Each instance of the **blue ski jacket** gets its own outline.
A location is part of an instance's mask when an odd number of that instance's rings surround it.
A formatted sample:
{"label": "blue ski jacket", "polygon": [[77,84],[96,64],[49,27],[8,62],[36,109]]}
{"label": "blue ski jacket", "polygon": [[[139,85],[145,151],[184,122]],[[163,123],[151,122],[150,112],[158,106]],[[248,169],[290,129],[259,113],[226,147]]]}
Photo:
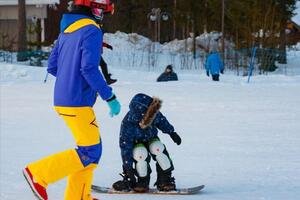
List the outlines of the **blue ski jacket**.
{"label": "blue ski jacket", "polygon": [[174,128],[168,121],[164,115],[160,112],[158,112],[151,125],[144,129],[139,126],[139,123],[142,119],[153,99],[145,94],[138,94],[133,97],[130,103],[129,108],[130,109],[122,121],[121,125],[120,134],[120,138],[119,142],[123,164],[123,169],[131,169],[133,166],[133,149],[136,144],[141,143],[146,143],[157,137],[158,133],[158,129],[164,133],[169,134],[174,132]]}
{"label": "blue ski jacket", "polygon": [[105,82],[98,66],[102,52],[102,45],[103,35],[101,30],[94,20],[88,16],[77,14],[64,14],[61,23],[61,32],[56,43],[54,48],[51,53],[48,62],[48,67],[47,72],[56,77],[56,80],[54,92],[54,105],[57,106],[74,107],[93,106],[97,97],[98,92],[103,100],[109,99],[113,95],[112,90]]}
{"label": "blue ski jacket", "polygon": [[221,74],[220,73],[220,71],[224,69],[224,66],[219,54],[220,53],[214,52],[210,54],[207,59],[206,62],[205,66],[206,70],[210,72],[210,74],[215,75]]}

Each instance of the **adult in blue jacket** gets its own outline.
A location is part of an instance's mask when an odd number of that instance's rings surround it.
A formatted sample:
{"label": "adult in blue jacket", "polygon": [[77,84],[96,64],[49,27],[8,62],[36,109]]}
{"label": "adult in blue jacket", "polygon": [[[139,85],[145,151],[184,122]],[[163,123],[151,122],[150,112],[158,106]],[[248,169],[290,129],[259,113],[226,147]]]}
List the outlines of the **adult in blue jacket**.
{"label": "adult in blue jacket", "polygon": [[64,15],[61,21],[61,32],[48,61],[48,72],[56,77],[54,93],[54,105],[57,112],[63,119],[71,131],[77,145],[76,149],[70,149],[47,157],[35,162],[29,164],[23,171],[24,175],[33,191],[38,198],[42,200],[47,200],[48,198],[46,190],[47,186],[65,177],[68,177],[68,181],[64,200],[70,200],[80,199],[83,200],[96,200],[91,195],[91,187],[93,176],[93,172],[97,165],[100,159],[102,151],[102,145],[98,126],[93,108],[98,93],[103,100],[107,102],[110,109],[110,116],[117,115],[120,111],[120,105],[111,89],[104,80],[98,68],[102,46],[102,32],[96,21],[106,11],[112,7],[107,0],[87,1],[75,0],[72,12]]}
{"label": "adult in blue jacket", "polygon": [[212,80],[215,81],[219,81],[219,76],[221,72],[223,75],[224,70],[224,66],[222,61],[218,52],[214,51],[210,53],[210,54],[207,58],[205,66],[206,70],[206,72],[207,76],[212,75]]}
{"label": "adult in blue jacket", "polygon": [[[173,126],[169,123],[165,116],[159,111],[161,106],[161,100],[154,97],[152,98],[145,94],[138,94],[133,97],[129,106],[130,109],[122,121],[120,132],[120,139],[119,144],[121,149],[121,153],[123,164],[123,175],[124,179],[113,184],[113,188],[119,191],[132,189],[138,192],[145,192],[149,189],[150,175],[151,171],[149,163],[151,159],[150,156],[156,161],[157,179],[156,184],[158,189],[164,191],[175,190],[175,182],[171,172],[174,170],[173,164],[164,144],[160,140],[158,136],[158,130],[160,130],[164,133],[170,135],[174,142],[180,145],[181,143],[181,139],[175,131]],[[137,176],[137,183],[136,180],[135,173]]]}

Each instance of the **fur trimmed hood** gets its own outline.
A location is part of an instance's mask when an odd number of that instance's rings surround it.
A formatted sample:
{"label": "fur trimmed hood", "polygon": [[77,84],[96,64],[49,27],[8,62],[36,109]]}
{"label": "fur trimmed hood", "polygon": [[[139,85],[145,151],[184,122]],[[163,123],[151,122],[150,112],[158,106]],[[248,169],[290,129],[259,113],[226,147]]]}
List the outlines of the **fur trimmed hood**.
{"label": "fur trimmed hood", "polygon": [[153,97],[153,99],[146,112],[143,117],[143,119],[139,122],[139,126],[143,129],[144,129],[151,125],[160,109],[162,104],[162,102],[159,98],[155,97]]}
{"label": "fur trimmed hood", "polygon": [[158,113],[160,112],[160,109],[162,105],[162,101],[158,98],[157,97],[153,97],[153,98],[145,94],[139,94],[135,95],[130,103],[129,107],[130,109],[129,113],[130,117],[129,118],[136,123],[139,123],[139,126],[143,129],[144,129],[150,126]]}

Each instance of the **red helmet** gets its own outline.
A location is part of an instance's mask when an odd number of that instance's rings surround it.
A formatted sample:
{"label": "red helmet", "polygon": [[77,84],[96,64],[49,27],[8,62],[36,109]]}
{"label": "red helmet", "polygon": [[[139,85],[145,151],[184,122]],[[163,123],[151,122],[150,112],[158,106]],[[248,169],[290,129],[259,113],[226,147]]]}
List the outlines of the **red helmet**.
{"label": "red helmet", "polygon": [[96,18],[100,18],[104,15],[102,14],[114,14],[114,4],[109,2],[111,1],[109,0],[74,0],[74,5],[80,5],[88,7],[91,7],[92,11]]}

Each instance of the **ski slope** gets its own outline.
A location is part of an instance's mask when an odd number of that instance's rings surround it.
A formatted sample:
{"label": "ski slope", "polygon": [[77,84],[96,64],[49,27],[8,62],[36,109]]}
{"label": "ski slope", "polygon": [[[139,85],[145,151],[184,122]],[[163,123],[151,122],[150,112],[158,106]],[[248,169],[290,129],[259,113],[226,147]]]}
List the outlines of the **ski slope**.
{"label": "ski slope", "polygon": [[[109,186],[120,178],[118,174],[121,170],[121,159],[118,145],[119,129],[121,121],[128,109],[128,105],[132,96],[140,92],[160,97],[163,101],[162,111],[167,117],[181,136],[183,141],[181,146],[176,146],[167,135],[160,134],[162,141],[166,144],[175,166],[174,174],[178,187],[184,187],[205,184],[205,189],[200,195],[186,196],[114,195],[93,194],[102,200],[152,200],[156,199],[197,200],[298,200],[300,195],[300,92],[300,76],[292,76],[274,75],[253,77],[250,84],[246,84],[247,78],[230,75],[221,76],[221,83],[213,83],[203,72],[193,71],[189,72],[178,71],[180,82],[159,83],[155,82],[159,72],[133,71],[111,68],[112,72],[119,81],[113,87],[122,105],[122,111],[120,115],[114,118],[109,117],[107,104],[99,100],[95,105],[95,109],[100,127],[103,144],[103,155],[99,166],[95,172],[94,184],[105,186]],[[23,199],[28,200],[35,199],[23,177],[21,171],[26,164],[46,156],[75,146],[69,130],[53,109],[52,102],[54,79],[52,78],[44,85],[45,69],[14,64],[0,63],[1,83],[0,99],[1,103],[0,168],[0,200],[7,200]],[[62,200],[66,181],[61,181],[48,187],[49,200]],[[151,184],[155,183],[155,169],[152,161],[153,170]]]}

